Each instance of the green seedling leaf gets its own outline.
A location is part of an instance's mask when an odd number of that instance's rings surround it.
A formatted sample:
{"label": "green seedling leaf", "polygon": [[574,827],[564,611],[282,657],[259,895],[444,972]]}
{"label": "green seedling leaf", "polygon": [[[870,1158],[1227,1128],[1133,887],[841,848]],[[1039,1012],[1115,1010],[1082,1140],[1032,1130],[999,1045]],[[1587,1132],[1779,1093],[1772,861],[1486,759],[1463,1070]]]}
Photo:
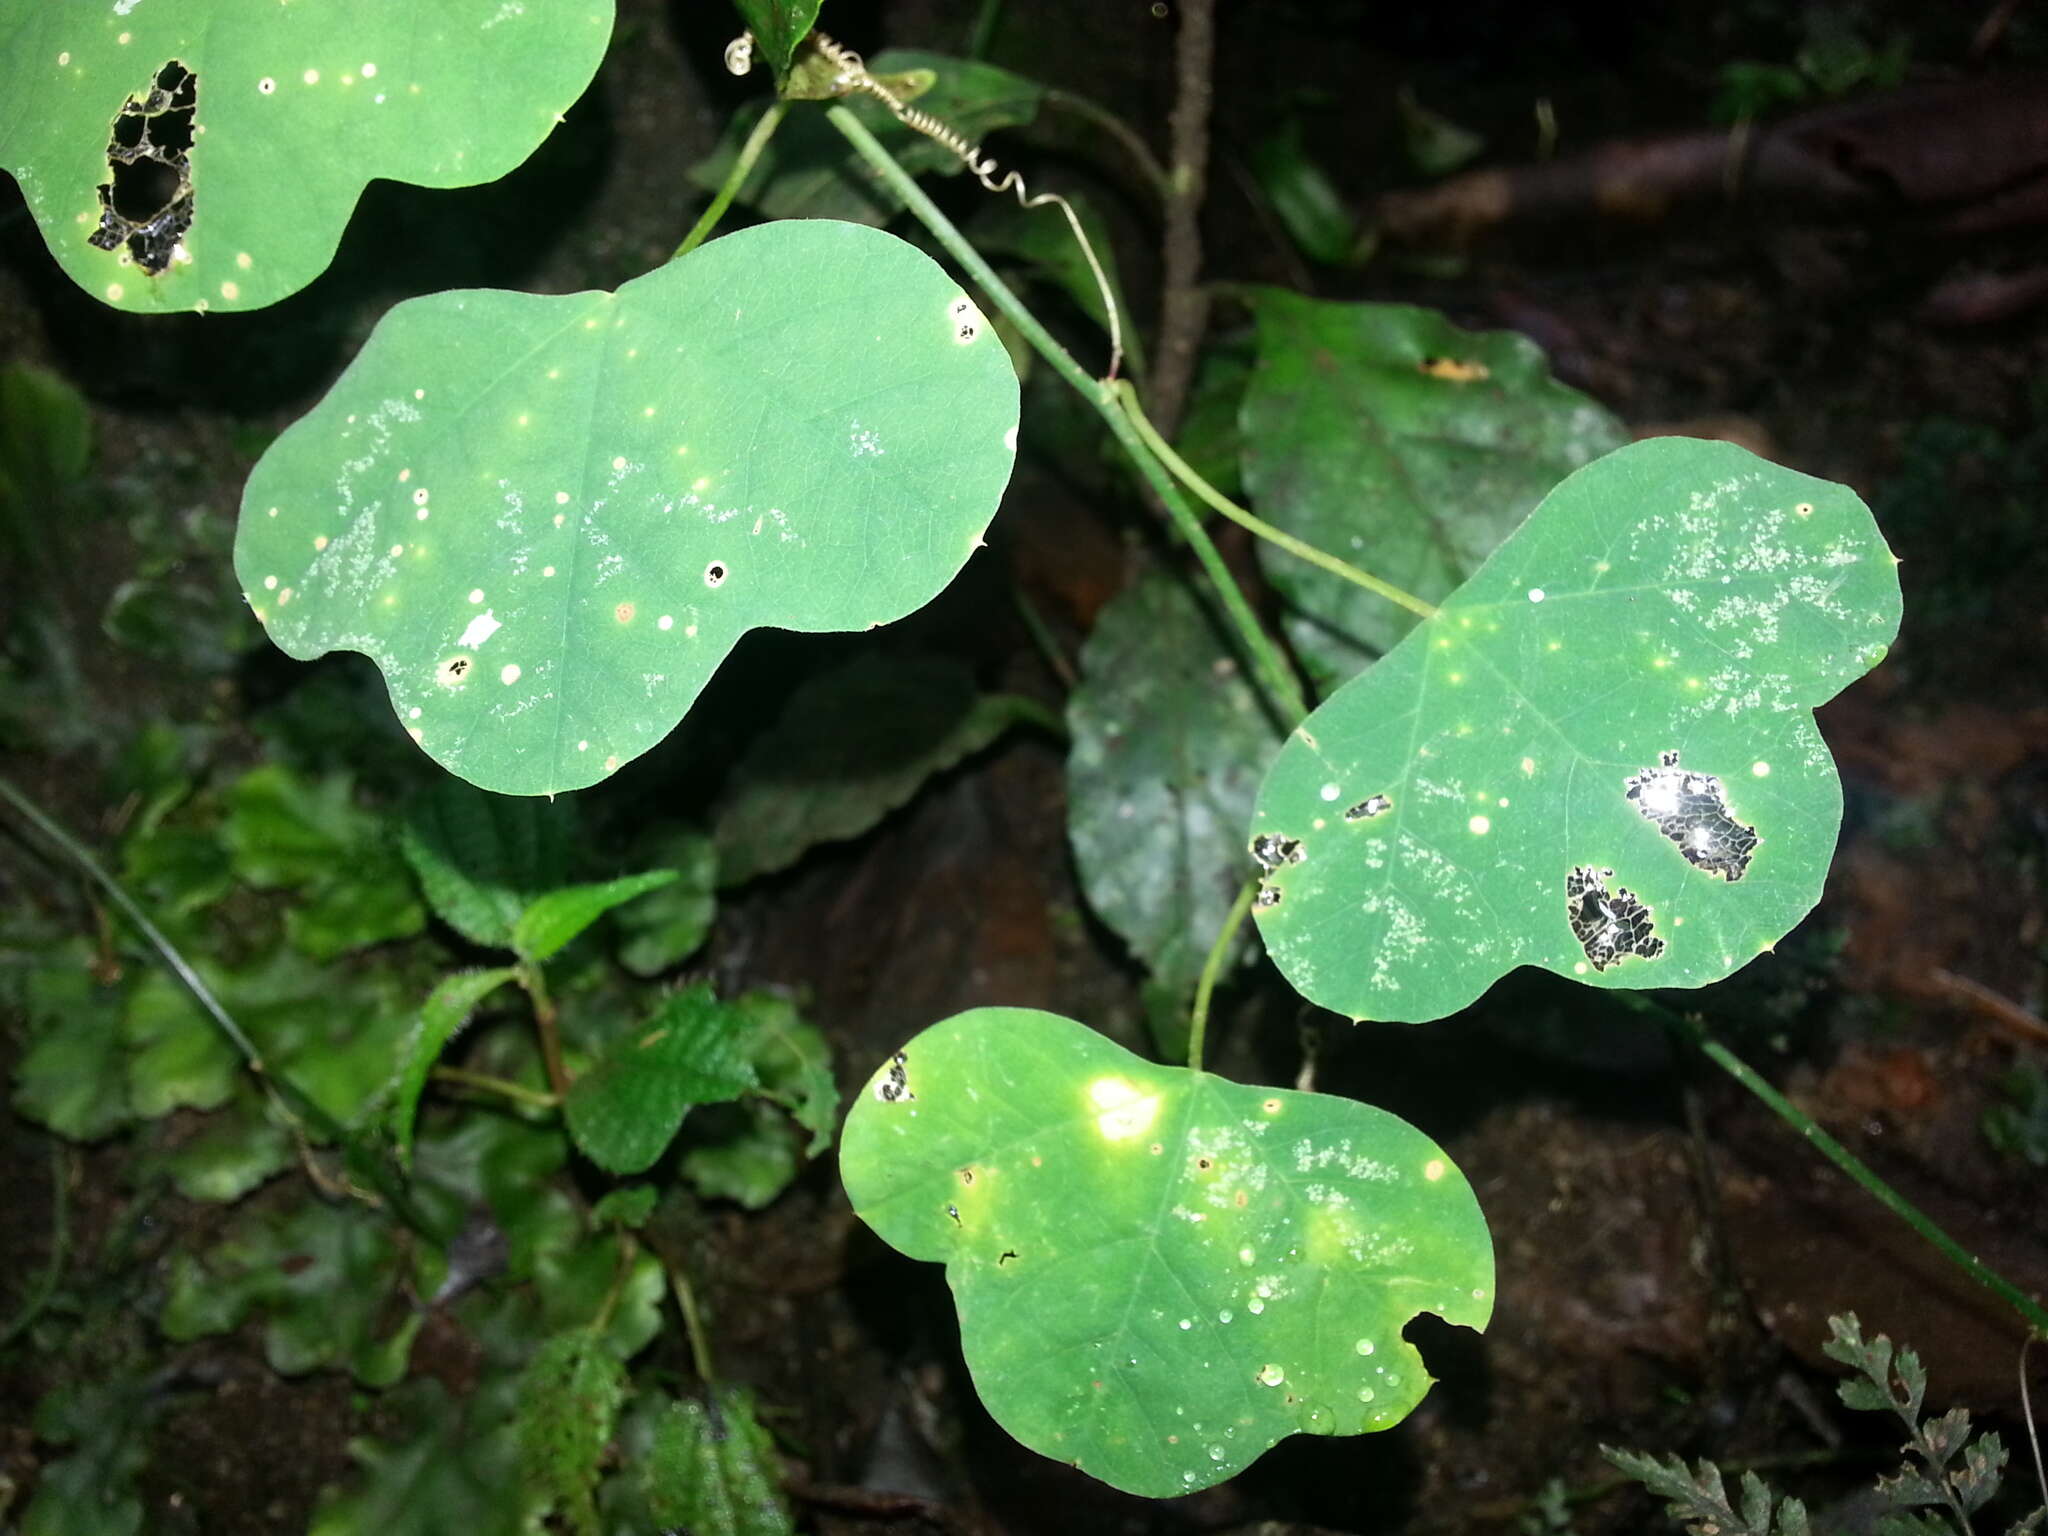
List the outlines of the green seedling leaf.
{"label": "green seedling leaf", "polygon": [[417,1105],[435,1062],[452,1038],[462,1029],[484,998],[518,976],[512,967],[458,972],[445,978],[427,999],[402,1050],[401,1065],[388,1119],[401,1164],[410,1167]]}
{"label": "green seedling leaf", "polygon": [[90,408],[82,395],[62,376],[35,366],[17,363],[0,368],[0,511],[11,539],[25,539],[34,525],[29,514],[53,511],[56,501],[83,479],[92,457],[92,424]]}
{"label": "green seedling leaf", "polygon": [[638,1470],[646,1508],[662,1528],[690,1532],[694,1536],[791,1536],[796,1527],[781,1491],[780,1465],[770,1436],[760,1423],[750,1394],[738,1387],[715,1387],[708,1402],[687,1399],[671,1402],[656,1416],[649,1452]]}
{"label": "green seedling leaf", "polygon": [[576,1080],[563,1104],[568,1126],[577,1148],[608,1173],[637,1174],[652,1165],[672,1139],[686,1112],[693,1106],[733,1100],[754,1086],[757,1078],[746,1056],[746,1021],[743,1013],[718,1001],[706,984],[674,994],[650,1022],[620,1038],[592,1068]]}
{"label": "green seedling leaf", "polygon": [[[1627,441],[1621,423],[1591,400],[1551,379],[1541,350],[1519,334],[1462,331],[1432,309],[1322,301],[1263,287],[1246,295],[1257,321],[1259,362],[1240,407],[1243,480],[1257,512],[1279,526],[1435,604],[1462,583],[1566,474]],[[1324,686],[1342,681],[1394,645],[1416,621],[1408,611],[1278,549],[1261,545],[1264,572],[1289,603],[1288,635]]]}
{"label": "green seedling leaf", "polygon": [[518,1449],[512,1425],[516,1376],[495,1372],[481,1389],[463,1400],[452,1399],[441,1382],[429,1376],[402,1385],[381,1401],[379,1417],[395,1426],[390,1442],[354,1438],[347,1450],[360,1469],[350,1489],[326,1489],[310,1524],[310,1536],[442,1536],[457,1530],[472,1536],[527,1536],[537,1521],[519,1473]]}
{"label": "green seedling leaf", "polygon": [[[757,161],[738,197],[769,219],[825,218],[880,225],[900,211],[900,201],[817,110],[791,112]],[[897,92],[977,144],[993,130],[1032,123],[1044,99],[1043,85],[993,66],[920,51],[890,49],[868,60],[869,72],[879,77],[927,75],[932,82],[926,90]],[[959,172],[965,168],[955,152],[899,123],[885,107],[864,95],[842,101],[912,175]],[[691,171],[691,179],[708,192],[720,187],[763,108],[736,113],[718,150]]]}
{"label": "green seedling leaf", "polygon": [[1279,131],[1267,137],[1252,150],[1248,162],[1251,174],[1283,228],[1301,252],[1313,260],[1330,266],[1350,263],[1358,220],[1305,139],[1301,122],[1291,117]]}
{"label": "green seedling leaf", "polygon": [[1897,631],[1901,606],[1895,562],[1862,502],[1846,488],[1772,465],[1730,444],[1661,437],[1612,454],[1570,477],[1438,612],[1296,728],[1268,772],[1252,822],[1253,848],[1268,872],[1255,912],[1269,952],[1291,983],[1315,1003],[1355,1018],[1434,1020],[1463,1006],[1524,963],[1603,987],[1696,987],[1726,976],[1781,939],[1818,899],[1840,821],[1841,784],[1810,712],[1880,660]]}
{"label": "green seedling leaf", "polygon": [[608,911],[680,879],[678,870],[656,870],[610,881],[567,887],[542,894],[520,915],[512,934],[512,948],[526,961],[537,963],[550,959]]}
{"label": "green seedling leaf", "polygon": [[653,860],[676,873],[676,880],[615,913],[614,923],[621,936],[618,961],[637,977],[655,977],[673,968],[694,954],[708,934],[717,911],[715,891],[717,856],[709,837],[696,831],[672,830],[653,841]]}
{"label": "green seedling leaf", "polygon": [[544,1515],[561,1511],[569,1529],[581,1536],[597,1536],[599,1525],[594,1497],[602,1457],[616,1424],[626,1385],[622,1366],[596,1330],[581,1328],[547,1340],[529,1363],[521,1383],[517,1436],[523,1477],[534,1505]]}
{"label": "green seedling leaf", "polygon": [[990,744],[1015,721],[1037,715],[1036,705],[1011,695],[981,695],[964,665],[946,658],[863,654],[797,688],[779,722],[749,748],[714,816],[712,836],[717,849],[720,885],[729,886],[788,867],[814,845],[859,836],[908,801],[927,780]]}
{"label": "green seedling leaf", "polygon": [[[803,1021],[794,1002],[770,992],[753,991],[733,1000],[729,1006],[745,1019],[743,1049],[758,1077],[758,1098],[708,1108],[688,1126],[679,1165],[681,1175],[704,1197],[732,1200],[749,1209],[762,1209],[780,1196],[801,1171],[805,1158],[815,1158],[829,1145],[837,1122],[839,1097],[827,1041],[820,1031]],[[791,1120],[810,1133],[808,1145],[800,1148]]]}
{"label": "green seedling leaf", "polygon": [[244,1090],[230,1106],[209,1117],[203,1127],[163,1155],[162,1167],[179,1193],[191,1200],[219,1204],[233,1204],[292,1164],[294,1148],[290,1132],[267,1112],[267,1105],[254,1091]]}
{"label": "green seedling leaf", "polygon": [[[242,1063],[212,1020],[200,1011],[181,982],[163,970],[144,973],[129,992],[122,1022],[122,1038],[131,1053],[128,1060],[128,1100],[135,1113],[146,1119],[156,1119],[178,1108],[213,1109],[226,1103],[233,1092]],[[220,988],[224,978],[211,967],[201,965],[210,986]]]}
{"label": "green seedling leaf", "polygon": [[761,1210],[774,1203],[795,1180],[804,1165],[787,1116],[777,1106],[756,1098],[737,1103],[708,1106],[690,1120],[677,1165],[678,1174],[704,1199],[731,1201],[749,1210]]}
{"label": "green seedling leaf", "polygon": [[591,80],[611,38],[613,0],[506,6],[499,0],[443,0],[429,11],[398,7],[243,6],[238,0],[173,0],[81,10],[38,0],[0,0],[0,76],[10,84],[0,115],[0,164],[12,172],[53,256],[77,284],[114,307],[146,312],[260,309],[303,287],[327,267],[362,189],[375,177],[440,187],[476,185],[506,175],[537,147]]}
{"label": "green seedling leaf", "polygon": [[961,1317],[963,1352],[982,1399],[999,1423],[1027,1446],[1131,1493],[1162,1498],[1221,1483],[1289,1433],[1352,1434],[1391,1427],[1416,1406],[1432,1380],[1402,1330],[1421,1310],[1478,1329],[1492,1313],[1493,1260],[1486,1224],[1465,1178],[1425,1136],[1392,1115],[1355,1101],[1237,1084],[1211,1075],[1150,1064],[1074,1021],[1033,1010],[986,1007],[931,1026],[875,1073],[849,1113],[839,1159],[854,1210],[887,1241],[911,1257],[944,1263]]}
{"label": "green seedling leaf", "polygon": [[365,1386],[386,1387],[403,1377],[412,1340],[424,1316],[397,1291],[405,1262],[387,1216],[363,1206],[310,1201],[282,1215],[251,1211],[203,1262],[182,1254],[175,1260],[159,1326],[177,1343],[230,1330],[254,1309],[265,1317],[264,1348],[271,1367],[285,1376],[331,1366],[347,1367]]}
{"label": "green seedling leaf", "polygon": [[52,951],[47,961],[28,972],[23,989],[23,1011],[30,1027],[29,1043],[14,1072],[13,1108],[26,1118],[72,1140],[95,1141],[131,1123],[135,1116],[128,1095],[128,1052],[122,1033],[123,990],[97,982],[92,972],[93,952],[89,942],[74,938]]}
{"label": "green seedling leaf", "polygon": [[1485,146],[1485,137],[1422,105],[1411,85],[1403,84],[1396,93],[1408,158],[1416,170],[1427,177],[1441,177],[1453,172],[1477,156]]}
{"label": "green seedling leaf", "polygon": [[540,796],[590,785],[663,738],[746,629],[856,630],[902,618],[940,591],[979,545],[1013,466],[1018,386],[1000,343],[950,276],[907,243],[859,226],[799,220],[730,234],[613,292],[546,296],[487,291],[449,292],[397,305],[324,401],[269,448],[245,489],[235,560],[244,590],[275,643],[301,660],[346,647],[375,659],[408,731],[442,765],[488,790]]}
{"label": "green seedling leaf", "polygon": [[574,831],[574,812],[566,802],[549,802],[492,794],[455,781],[443,781],[422,795],[408,810],[401,845],[435,914],[474,944],[510,950],[514,927],[533,898],[562,884]]}
{"label": "green seedling leaf", "polygon": [[377,817],[354,807],[350,779],[336,773],[317,780],[303,778],[281,764],[268,764],[245,773],[228,795],[229,809],[221,834],[238,877],[255,887],[291,889],[302,899],[285,914],[286,934],[294,946],[314,959],[328,959],[351,950],[420,932],[426,919],[403,865]]}
{"label": "green seedling leaf", "polygon": [[148,1435],[163,1398],[157,1383],[141,1370],[123,1370],[101,1382],[61,1386],[46,1394],[36,1405],[33,1428],[40,1439],[76,1449],[42,1467],[19,1527],[21,1536],[138,1536],[144,1529],[144,1507],[135,1483],[148,1460]]}
{"label": "green seedling leaf", "polygon": [[817,1028],[803,1021],[796,1004],[771,992],[751,991],[732,1001],[748,1025],[745,1046],[758,1077],[760,1091],[785,1109],[811,1136],[804,1155],[815,1158],[829,1145],[838,1120],[839,1094],[833,1072],[829,1042]]}
{"label": "green seedling leaf", "polygon": [[643,1226],[653,1211],[659,1197],[657,1189],[651,1185],[632,1185],[615,1189],[599,1199],[591,1208],[591,1220],[598,1225],[608,1223],[630,1230]]}
{"label": "green seedling leaf", "polygon": [[769,65],[779,86],[787,75],[796,47],[815,25],[822,0],[734,0],[735,9],[753,35],[755,56]]}
{"label": "green seedling leaf", "polygon": [[1259,768],[1274,748],[1277,732],[1205,610],[1184,583],[1153,574],[1105,605],[1081,653],[1079,684],[1069,696],[1068,827],[1083,891],[1095,912],[1126,941],[1173,996],[1191,994],[1209,949],[1243,880],[1240,832],[1253,801]]}

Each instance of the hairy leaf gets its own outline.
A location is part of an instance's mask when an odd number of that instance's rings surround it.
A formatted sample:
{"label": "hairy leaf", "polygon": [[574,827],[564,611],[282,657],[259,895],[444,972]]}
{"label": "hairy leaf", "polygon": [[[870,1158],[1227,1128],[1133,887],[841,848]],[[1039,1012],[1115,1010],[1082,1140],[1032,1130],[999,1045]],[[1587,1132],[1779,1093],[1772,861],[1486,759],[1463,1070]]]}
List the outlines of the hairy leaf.
{"label": "hairy leaf", "polygon": [[516,978],[517,972],[511,968],[459,971],[444,978],[428,998],[402,1048],[400,1066],[388,1120],[401,1164],[410,1167],[418,1102],[433,1067],[444,1048],[491,992]]}
{"label": "hairy leaf", "polygon": [[585,1328],[558,1335],[544,1343],[528,1366],[521,1383],[517,1429],[522,1476],[540,1511],[562,1511],[569,1529],[583,1536],[597,1536],[599,1524],[593,1495],[604,1450],[612,1434],[626,1386],[623,1368],[598,1332]]}
{"label": "hairy leaf", "polygon": [[596,1064],[575,1081],[563,1105],[569,1129],[580,1151],[613,1174],[637,1174],[652,1165],[669,1143],[691,1106],[734,1100],[756,1083],[755,1073],[746,1056],[744,1016],[701,985],[673,995],[650,1022],[620,1038]]}
{"label": "hairy leaf", "polygon": [[679,879],[679,871],[656,870],[610,881],[566,887],[545,893],[531,903],[513,926],[512,947],[526,960],[537,963],[549,959],[610,910]]}
{"label": "hairy leaf", "polygon": [[531,7],[494,0],[439,0],[434,6],[248,6],[239,0],[137,0],[89,9],[37,0],[0,0],[0,164],[12,172],[53,256],[79,286],[117,308],[148,312],[258,309],[297,291],[328,266],[356,200],[373,177],[440,187],[476,185],[507,174],[537,147],[592,78],[611,37],[613,0],[565,0]]}
{"label": "hairy leaf", "polygon": [[648,1510],[664,1528],[687,1531],[696,1536],[788,1536],[796,1529],[780,1487],[780,1468],[770,1436],[760,1423],[750,1394],[738,1387],[717,1387],[707,1403],[688,1398],[669,1403],[655,1420],[651,1446],[638,1474]]}
{"label": "hairy leaf", "polygon": [[569,804],[493,794],[456,781],[442,781],[409,806],[401,844],[436,915],[472,942],[500,949],[511,949],[514,926],[532,898],[561,884],[567,865],[567,849],[574,837],[574,812]]}
{"label": "hairy leaf", "polygon": [[1841,784],[1810,712],[1881,659],[1900,621],[1896,564],[1862,504],[1848,489],[1771,465],[1729,444],[1659,438],[1614,453],[1570,477],[1439,611],[1292,732],[1260,789],[1251,835],[1272,866],[1255,911],[1270,955],[1300,993],[1351,1018],[1433,1020],[1468,1004],[1507,971],[1529,963],[1603,987],[1696,986],[1722,978],[1773,946],[1817,901],[1840,821]]}
{"label": "hairy leaf", "polygon": [[618,961],[636,976],[653,977],[673,968],[696,952],[708,934],[717,912],[715,885],[717,861],[715,849],[707,835],[693,831],[672,830],[653,840],[650,862],[674,871],[677,879],[617,912],[614,921],[620,936]]}
{"label": "hairy leaf", "polygon": [[1034,1010],[973,1009],[925,1030],[873,1075],[848,1116],[839,1160],[853,1208],[887,1241],[912,1257],[944,1263],[960,1314],[964,1355],[985,1405],[1023,1444],[1131,1493],[1165,1498],[1226,1480],[1288,1433],[1353,1434],[1397,1424],[1421,1400],[1431,1380],[1401,1329],[1420,1311],[1481,1328],[1492,1313],[1493,1255],[1483,1216],[1463,1176],[1424,1135],[1387,1113],[1350,1100],[1241,1085],[1207,1074],[1149,1064],[1074,1021]]}
{"label": "hairy leaf", "polygon": [[461,290],[408,301],[391,310],[323,402],[270,446],[245,489],[235,555],[242,588],[275,644],[302,660],[342,647],[371,655],[410,734],[442,765],[486,789],[539,796],[591,785],[666,736],[746,629],[863,630],[904,616],[939,592],[978,546],[1013,467],[1018,386],[1002,346],[951,277],[915,248],[877,231],[824,221],[789,221],[730,234],[611,292],[551,295]]}

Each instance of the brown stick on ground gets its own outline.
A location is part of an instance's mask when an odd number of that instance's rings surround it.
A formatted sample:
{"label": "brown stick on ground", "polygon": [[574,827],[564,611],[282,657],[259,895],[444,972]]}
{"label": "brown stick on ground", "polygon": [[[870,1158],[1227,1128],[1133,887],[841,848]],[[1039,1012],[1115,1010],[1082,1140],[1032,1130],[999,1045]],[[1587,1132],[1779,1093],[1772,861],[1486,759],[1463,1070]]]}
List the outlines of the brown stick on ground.
{"label": "brown stick on ground", "polygon": [[1184,0],[1176,52],[1176,101],[1170,117],[1170,165],[1164,224],[1160,318],[1146,410],[1155,427],[1169,440],[1175,435],[1191,383],[1208,313],[1208,295],[1200,284],[1202,254],[1199,221],[1206,190],[1215,34],[1213,0]]}

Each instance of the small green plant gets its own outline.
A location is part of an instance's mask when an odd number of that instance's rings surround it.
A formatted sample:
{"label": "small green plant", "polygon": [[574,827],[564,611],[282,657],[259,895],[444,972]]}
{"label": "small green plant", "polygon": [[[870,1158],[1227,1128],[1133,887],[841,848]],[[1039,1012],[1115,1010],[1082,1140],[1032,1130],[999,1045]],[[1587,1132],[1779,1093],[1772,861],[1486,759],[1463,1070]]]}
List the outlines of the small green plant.
{"label": "small green plant", "polygon": [[[1855,1314],[1830,1317],[1826,1355],[1850,1367],[1854,1375],[1837,1386],[1840,1399],[1849,1409],[1892,1413],[1905,1425],[1907,1461],[1892,1475],[1878,1478],[1877,1489],[1885,1510],[1875,1527],[1881,1536],[1970,1536],[1973,1518],[1997,1495],[2009,1456],[2000,1437],[1990,1430],[1972,1438],[1970,1414],[1959,1407],[1930,1420],[1922,1416],[1927,1376],[1917,1354],[1880,1334],[1866,1341]],[[1730,1502],[1720,1469],[1704,1459],[1690,1469],[1674,1454],[1663,1458],[1602,1447],[1607,1459],[1667,1503],[1669,1516],[1694,1536],[1805,1536],[1813,1528],[1800,1500],[1777,1495],[1751,1471],[1742,1474],[1740,1502]],[[2033,1536],[2048,1519],[2048,1506],[2012,1522],[2006,1536]]]}

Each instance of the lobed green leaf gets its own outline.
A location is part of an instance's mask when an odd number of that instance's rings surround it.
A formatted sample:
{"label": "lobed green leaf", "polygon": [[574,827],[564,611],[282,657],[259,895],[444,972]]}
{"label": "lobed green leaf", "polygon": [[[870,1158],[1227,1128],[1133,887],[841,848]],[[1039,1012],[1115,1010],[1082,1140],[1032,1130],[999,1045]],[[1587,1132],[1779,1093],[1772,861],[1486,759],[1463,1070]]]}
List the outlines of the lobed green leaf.
{"label": "lobed green leaf", "polygon": [[568,1127],[578,1149],[604,1170],[616,1174],[640,1173],[659,1159],[691,1106],[735,1100],[757,1082],[745,1050],[746,1020],[737,1010],[718,1001],[707,984],[673,994],[650,1022],[622,1037],[574,1083],[563,1104]]}

